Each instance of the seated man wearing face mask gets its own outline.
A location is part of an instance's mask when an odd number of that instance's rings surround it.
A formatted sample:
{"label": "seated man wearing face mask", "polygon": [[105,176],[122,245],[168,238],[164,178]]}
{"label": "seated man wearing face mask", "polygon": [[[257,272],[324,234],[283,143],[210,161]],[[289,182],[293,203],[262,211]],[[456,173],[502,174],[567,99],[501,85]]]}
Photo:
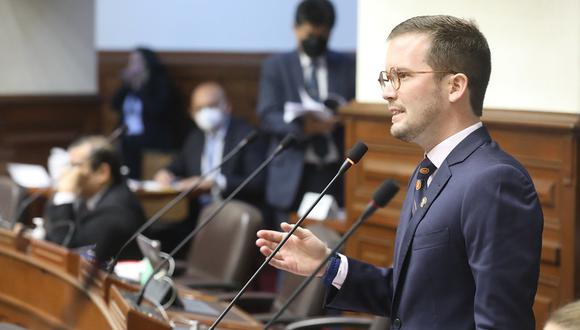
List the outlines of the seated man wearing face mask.
{"label": "seated man wearing face mask", "polygon": [[[196,182],[201,174],[221,163],[222,157],[232,150],[236,145],[254,129],[251,125],[242,120],[231,115],[232,110],[225,93],[221,86],[213,82],[207,82],[199,85],[192,93],[191,99],[190,114],[197,127],[192,130],[187,137],[181,151],[172,161],[168,167],[159,171],[155,176],[155,180],[163,185],[170,185],[179,190],[184,190]],[[265,159],[265,145],[258,139],[247,146],[221,167],[219,171],[205,178],[194,195],[199,196],[191,201],[189,219],[172,230],[174,238],[179,235],[185,236],[194,228],[197,215],[201,207],[219,198],[226,197]],[[261,173],[240,191],[236,198],[261,208],[263,199],[264,183],[265,174]],[[162,248],[167,251],[167,245]]]}

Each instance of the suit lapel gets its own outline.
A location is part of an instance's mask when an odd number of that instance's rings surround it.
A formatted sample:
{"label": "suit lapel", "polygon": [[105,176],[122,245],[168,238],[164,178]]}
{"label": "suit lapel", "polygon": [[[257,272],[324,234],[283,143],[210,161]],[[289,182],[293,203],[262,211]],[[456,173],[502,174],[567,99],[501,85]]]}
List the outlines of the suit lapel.
{"label": "suit lapel", "polygon": [[[395,275],[394,280],[397,285],[399,277],[416,230],[421,221],[423,220],[429,208],[439,195],[443,188],[451,177],[451,172],[447,163],[445,161],[437,171],[431,183],[425,193],[428,203],[423,207],[419,207],[411,217],[403,233],[403,238],[400,245],[395,266]],[[407,206],[408,216],[412,207],[412,193],[409,193],[411,196]],[[401,217],[401,220],[409,218],[406,218]]]}
{"label": "suit lapel", "polygon": [[[236,137],[235,130],[235,126],[234,128],[235,123],[233,118],[231,118],[227,128],[226,133],[224,140],[224,145],[222,151],[222,158],[233,149],[238,141],[235,141]],[[228,173],[231,166],[235,166],[234,161],[224,163],[222,167],[220,172],[223,174]]]}
{"label": "suit lapel", "polygon": [[202,156],[205,146],[205,136],[202,130],[198,129],[196,133],[197,137],[196,140],[199,141],[197,147],[190,151],[192,160],[191,164],[190,164],[193,175],[201,175],[201,166]]}
{"label": "suit lapel", "polygon": [[329,96],[332,94],[339,94],[337,84],[342,81],[339,79],[341,67],[336,64],[335,58],[332,52],[328,51],[326,57],[328,84],[328,92]]}
{"label": "suit lapel", "polygon": [[293,86],[297,86],[293,90],[293,97],[297,102],[301,102],[300,93],[299,95],[299,90],[304,88],[304,79],[302,66],[300,62],[298,50],[294,52],[290,53],[290,75],[293,82]]}

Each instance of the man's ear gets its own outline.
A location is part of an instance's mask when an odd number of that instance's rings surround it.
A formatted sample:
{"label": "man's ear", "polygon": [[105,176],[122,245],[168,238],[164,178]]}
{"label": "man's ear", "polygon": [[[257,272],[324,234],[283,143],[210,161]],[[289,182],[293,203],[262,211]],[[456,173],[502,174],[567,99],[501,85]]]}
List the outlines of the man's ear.
{"label": "man's ear", "polygon": [[469,79],[465,74],[461,73],[453,74],[449,79],[449,83],[448,94],[449,102],[454,103],[464,97],[468,97],[468,83]]}
{"label": "man's ear", "polygon": [[97,168],[95,171],[95,174],[99,176],[100,181],[105,182],[111,179],[112,178],[111,173],[111,169],[108,163],[101,163]]}

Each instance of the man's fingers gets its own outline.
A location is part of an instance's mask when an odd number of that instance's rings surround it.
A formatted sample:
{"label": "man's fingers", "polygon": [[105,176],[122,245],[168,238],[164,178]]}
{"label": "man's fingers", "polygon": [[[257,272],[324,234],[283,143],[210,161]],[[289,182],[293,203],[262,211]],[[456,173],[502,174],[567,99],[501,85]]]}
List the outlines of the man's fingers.
{"label": "man's fingers", "polygon": [[273,250],[278,244],[274,242],[260,238],[256,241],[256,245],[259,247],[265,246]]}
{"label": "man's fingers", "polygon": [[[274,250],[266,246],[262,246],[261,248],[260,246],[260,253],[261,253],[266,257],[270,256],[270,255],[273,251]],[[282,262],[284,259],[280,252],[278,252],[272,259],[272,260],[276,260],[280,262]]]}
{"label": "man's fingers", "polygon": [[[299,226],[293,234],[294,235],[298,238],[302,239],[306,237],[307,237],[310,232],[306,229],[300,227]],[[296,226],[293,224],[289,224],[285,222],[281,223],[281,227],[285,232],[289,232],[293,228]]]}
{"label": "man's fingers", "polygon": [[285,233],[277,232],[278,231],[265,230],[261,230],[257,232],[258,239],[259,238],[260,238],[277,243],[281,241],[285,235]]}

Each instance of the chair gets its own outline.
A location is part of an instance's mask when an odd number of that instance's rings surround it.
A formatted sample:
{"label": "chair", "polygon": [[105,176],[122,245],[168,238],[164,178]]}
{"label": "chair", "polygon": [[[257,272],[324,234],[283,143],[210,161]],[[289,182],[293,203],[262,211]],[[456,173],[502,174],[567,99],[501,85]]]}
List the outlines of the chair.
{"label": "chair", "polygon": [[[254,244],[256,232],[262,227],[262,214],[257,208],[241,201],[231,200],[216,216],[193,240],[187,257],[185,274],[176,278],[176,282],[191,288],[202,289],[236,290],[240,288],[250,276],[254,270],[258,259],[258,251]],[[202,222],[218,207],[219,203],[213,203],[202,210],[199,218]]]}
{"label": "chair", "polygon": [[0,176],[0,227],[10,229],[11,229],[19,219],[15,219],[20,216],[20,202],[24,195],[24,190],[7,176]]}
{"label": "chair", "polygon": [[[262,322],[266,322],[272,318],[278,310],[282,307],[305,278],[301,276],[294,275],[289,273],[282,273],[281,291],[277,294],[258,292],[250,292],[241,297],[238,306],[239,307],[251,313],[253,317]],[[324,301],[325,287],[321,280],[315,279],[302,291],[277,321],[277,323],[290,323],[311,316],[323,315],[324,311],[323,305]],[[310,230],[330,247],[335,247],[341,237],[334,231],[322,225],[314,225],[306,227]],[[264,306],[270,307],[268,313],[255,313],[256,310],[263,309]]]}
{"label": "chair", "polygon": [[362,328],[370,330],[386,330],[390,328],[390,318],[386,317],[377,317],[371,318],[363,317],[338,316],[334,317],[328,317],[312,318],[299,321],[288,324],[285,328],[285,330],[310,330],[326,328],[340,329],[341,328]]}

